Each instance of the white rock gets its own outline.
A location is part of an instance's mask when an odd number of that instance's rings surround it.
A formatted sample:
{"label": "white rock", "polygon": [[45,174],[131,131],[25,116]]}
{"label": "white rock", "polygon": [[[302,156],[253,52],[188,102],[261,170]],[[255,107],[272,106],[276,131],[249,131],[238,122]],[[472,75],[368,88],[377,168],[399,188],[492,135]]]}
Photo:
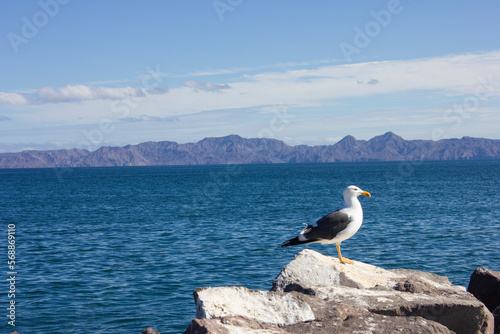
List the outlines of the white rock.
{"label": "white rock", "polygon": [[420,283],[421,287],[428,289],[444,290],[452,294],[463,294],[464,290],[462,287],[452,285],[447,278],[429,273],[417,271],[401,269],[395,270],[386,270],[366,263],[355,261],[353,265],[341,263],[337,258],[326,256],[312,250],[304,249],[296,255],[294,259],[284,267],[273,283],[273,291],[290,291],[300,287],[304,288],[329,287],[336,286],[349,287],[361,289],[384,288],[391,290],[398,284],[403,285],[409,278],[413,278],[414,283]]}
{"label": "white rock", "polygon": [[396,275],[387,270],[357,261],[352,265],[341,263],[338,259],[323,255],[317,252],[306,249],[298,253],[293,261],[287,264],[275,281],[275,285],[278,291],[284,282],[296,282],[301,285],[306,284],[310,286],[343,286],[367,289],[380,285],[384,285]]}
{"label": "white rock", "polygon": [[195,300],[197,309],[196,316],[198,319],[204,318],[211,319],[232,316],[241,316],[253,319],[261,323],[281,325],[286,325],[293,324],[304,321],[314,320],[315,316],[310,306],[306,301],[307,297],[298,293],[288,293],[268,292],[256,290],[251,290],[244,287],[216,287],[212,288],[204,288],[195,290]]}
{"label": "white rock", "polygon": [[278,275],[270,292],[253,290],[242,287],[199,288],[194,293],[197,310],[196,317],[191,323],[185,333],[234,334],[336,333],[341,334],[364,333],[438,333],[446,334],[493,333],[493,316],[484,305],[460,287],[452,285],[447,278],[429,273],[403,269],[387,270],[356,261],[351,265],[341,263],[337,258],[328,257],[311,250],[302,250]]}

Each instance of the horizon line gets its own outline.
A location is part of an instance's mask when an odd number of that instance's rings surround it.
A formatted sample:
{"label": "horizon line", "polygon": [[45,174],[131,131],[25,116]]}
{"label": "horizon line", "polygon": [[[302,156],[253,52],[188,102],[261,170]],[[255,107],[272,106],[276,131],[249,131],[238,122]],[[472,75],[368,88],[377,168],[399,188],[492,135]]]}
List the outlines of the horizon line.
{"label": "horizon line", "polygon": [[248,138],[234,133],[222,136],[211,136],[205,137],[197,141],[193,141],[182,143],[170,140],[149,141],[145,141],[133,144],[117,145],[114,146],[110,145],[103,145],[94,150],[87,150],[89,149],[75,147],[71,148],[39,149],[32,149],[28,148],[20,151],[4,152],[0,152],[0,155],[9,154],[16,154],[26,152],[39,152],[62,151],[80,150],[90,152],[90,153],[95,152],[105,147],[114,148],[123,148],[129,146],[136,146],[147,143],[155,143],[168,142],[180,145],[197,144],[208,139],[219,139],[231,137],[238,137],[247,140],[272,140],[281,142],[291,147],[304,146],[310,147],[327,146],[334,146],[346,138],[351,137],[358,141],[369,141],[375,138],[384,136],[390,134],[394,135],[406,141],[420,141],[437,142],[443,140],[460,140],[466,138],[493,140],[500,140],[499,139],[480,137],[463,136],[459,138],[455,137],[450,138],[430,139],[406,139],[392,131],[388,131],[380,135],[377,135],[369,139],[357,139],[353,134],[346,135],[336,142],[329,144],[324,144],[312,145],[304,144],[290,145],[284,140],[275,138],[259,137],[250,137]]}

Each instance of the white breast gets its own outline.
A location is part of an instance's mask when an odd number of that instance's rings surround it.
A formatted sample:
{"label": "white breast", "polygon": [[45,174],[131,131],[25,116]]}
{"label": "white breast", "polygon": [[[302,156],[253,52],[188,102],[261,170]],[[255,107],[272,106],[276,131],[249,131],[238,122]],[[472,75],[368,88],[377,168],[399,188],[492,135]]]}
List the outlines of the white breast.
{"label": "white breast", "polygon": [[353,208],[346,208],[339,210],[346,213],[349,215],[351,222],[347,227],[347,228],[337,234],[335,238],[328,240],[321,241],[322,244],[330,244],[334,243],[339,244],[343,241],[348,239],[354,235],[358,231],[362,224],[363,216],[362,212],[361,207],[355,209]]}

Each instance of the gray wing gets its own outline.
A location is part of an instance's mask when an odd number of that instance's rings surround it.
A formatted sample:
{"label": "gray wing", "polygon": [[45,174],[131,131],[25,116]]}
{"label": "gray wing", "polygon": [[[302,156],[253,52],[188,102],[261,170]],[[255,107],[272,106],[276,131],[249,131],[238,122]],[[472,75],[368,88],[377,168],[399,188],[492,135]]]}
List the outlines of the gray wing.
{"label": "gray wing", "polygon": [[313,225],[309,225],[304,229],[303,234],[306,239],[312,241],[325,240],[330,240],[334,238],[337,234],[346,228],[351,221],[347,213],[345,213],[338,210],[327,215],[320,219]]}

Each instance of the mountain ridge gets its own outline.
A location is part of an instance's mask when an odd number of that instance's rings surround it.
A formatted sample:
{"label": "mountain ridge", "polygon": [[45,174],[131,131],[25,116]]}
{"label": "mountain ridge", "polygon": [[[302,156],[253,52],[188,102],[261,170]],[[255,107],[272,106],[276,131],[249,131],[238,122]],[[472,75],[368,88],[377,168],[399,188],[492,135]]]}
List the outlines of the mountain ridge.
{"label": "mountain ridge", "polygon": [[94,151],[79,149],[67,149],[40,151],[31,150],[15,153],[0,153],[0,168],[42,168],[65,167],[101,167],[124,166],[193,165],[268,163],[310,163],[335,162],[425,160],[459,160],[500,159],[500,140],[480,138],[464,137],[460,139],[424,140],[406,140],[391,131],[368,140],[357,140],[353,135],[348,135],[335,144],[313,146],[303,145],[291,146],[280,140],[264,138],[253,138],[247,139],[235,134],[222,137],[207,137],[195,143],[180,144],[172,141],[147,142],[119,147],[103,146]]}

